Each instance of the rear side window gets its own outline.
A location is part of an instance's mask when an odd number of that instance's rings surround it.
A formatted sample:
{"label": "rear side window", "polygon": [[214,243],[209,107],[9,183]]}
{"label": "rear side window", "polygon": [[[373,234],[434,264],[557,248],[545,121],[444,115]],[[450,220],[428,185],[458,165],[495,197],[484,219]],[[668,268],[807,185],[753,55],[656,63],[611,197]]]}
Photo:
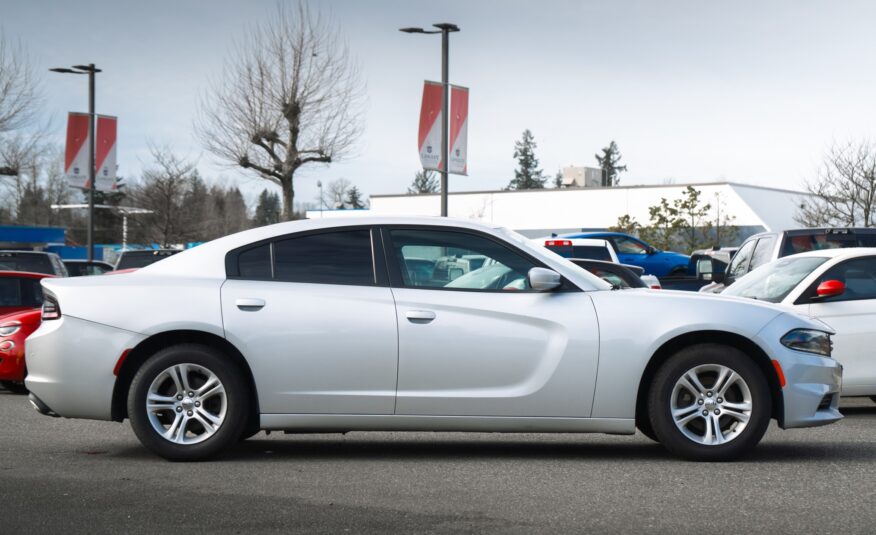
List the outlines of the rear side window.
{"label": "rear side window", "polygon": [[36,308],[42,305],[42,292],[39,280],[27,278],[9,277],[0,278],[0,307],[29,307]]}
{"label": "rear side window", "polygon": [[289,282],[358,285],[375,285],[375,280],[370,231],[367,229],[322,233],[276,241],[273,245],[274,279]]}
{"label": "rear side window", "polygon": [[573,258],[591,259],[598,260],[611,261],[612,259],[609,251],[607,247],[591,246],[573,246]]}
{"label": "rear side window", "polygon": [[249,279],[271,279],[273,275],[271,261],[270,242],[242,252],[238,257],[238,268],[240,276]]}

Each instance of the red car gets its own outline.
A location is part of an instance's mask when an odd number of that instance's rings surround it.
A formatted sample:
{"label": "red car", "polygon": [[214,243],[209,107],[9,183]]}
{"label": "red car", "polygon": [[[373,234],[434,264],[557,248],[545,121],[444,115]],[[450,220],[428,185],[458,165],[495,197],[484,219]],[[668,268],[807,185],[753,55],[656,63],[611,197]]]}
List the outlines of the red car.
{"label": "red car", "polygon": [[37,308],[13,313],[0,317],[0,385],[10,391],[22,393],[26,392],[23,381],[26,374],[25,353],[25,339],[41,325],[41,309]]}
{"label": "red car", "polygon": [[8,271],[0,271],[0,385],[10,390],[24,392],[23,380],[26,372],[24,357],[24,340],[40,325],[40,308],[42,304],[42,292],[40,280],[53,275],[38,273]]}

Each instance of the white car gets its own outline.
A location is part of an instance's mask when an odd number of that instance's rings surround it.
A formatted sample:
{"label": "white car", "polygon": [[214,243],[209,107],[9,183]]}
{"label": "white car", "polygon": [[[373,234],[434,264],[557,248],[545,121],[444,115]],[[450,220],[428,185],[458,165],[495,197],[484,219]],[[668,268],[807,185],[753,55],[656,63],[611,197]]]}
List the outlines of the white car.
{"label": "white car", "polygon": [[876,248],[847,248],[814,251],[786,257],[760,267],[734,282],[721,294],[752,298],[777,303],[823,321],[837,331],[833,338],[835,358],[844,366],[842,392],[843,396],[876,396]]}
{"label": "white car", "polygon": [[[742,456],[760,441],[772,417],[784,428],[824,425],[841,419],[837,407],[842,367],[830,357],[830,329],[822,323],[749,300],[637,290],[612,291],[610,285],[516,233],[471,222],[434,218],[360,218],[298,221],[251,229],[180,253],[132,273],[117,276],[43,280],[45,299],[42,326],[27,340],[28,385],[32,405],[43,414],[129,422],[144,446],[171,460],[206,459],[262,429],[307,432],[387,430],[634,433],[637,427],[678,455],[697,460],[725,460]],[[452,258],[472,260],[490,276],[465,275]],[[423,260],[434,261],[434,270],[424,269]]]}

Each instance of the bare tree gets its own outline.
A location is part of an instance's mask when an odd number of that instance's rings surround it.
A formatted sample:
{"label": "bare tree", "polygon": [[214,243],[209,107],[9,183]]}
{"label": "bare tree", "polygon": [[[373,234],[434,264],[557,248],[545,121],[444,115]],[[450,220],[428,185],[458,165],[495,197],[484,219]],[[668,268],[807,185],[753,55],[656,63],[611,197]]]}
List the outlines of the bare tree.
{"label": "bare tree", "polygon": [[[33,149],[38,136],[26,136],[16,131],[36,121],[42,97],[38,79],[33,70],[33,64],[20,44],[12,46],[0,32],[0,175],[16,175],[24,161],[32,158],[35,153]],[[26,154],[23,149],[32,149]]]}
{"label": "bare tree", "polygon": [[867,140],[859,142],[849,142],[841,144],[834,144],[827,152],[816,179],[806,183],[806,189],[812,196],[802,199],[800,208],[794,219],[799,223],[806,226],[858,226],[869,227],[876,226],[876,146]]}
{"label": "bare tree", "polygon": [[350,181],[344,178],[338,178],[328,183],[322,194],[321,204],[332,209],[343,209],[346,205],[346,199],[348,191],[352,185]]}
{"label": "bare tree", "polygon": [[274,17],[252,28],[227,61],[221,79],[205,94],[196,128],[206,148],[229,164],[253,171],[263,178],[281,186],[284,221],[293,218],[294,180],[297,170],[306,164],[335,162],[348,154],[362,130],[364,83],[336,24],[302,1],[292,8],[278,3]]}

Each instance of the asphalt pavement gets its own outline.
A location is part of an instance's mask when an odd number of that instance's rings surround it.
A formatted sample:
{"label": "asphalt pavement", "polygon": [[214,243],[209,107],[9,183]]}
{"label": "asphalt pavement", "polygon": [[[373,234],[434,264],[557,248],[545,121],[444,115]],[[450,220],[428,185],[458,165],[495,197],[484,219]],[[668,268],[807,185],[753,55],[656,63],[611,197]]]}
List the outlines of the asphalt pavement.
{"label": "asphalt pavement", "polygon": [[643,436],[426,433],[351,433],[344,435],[257,435],[215,462],[170,464],[142,448],[126,424],[48,418],[33,411],[24,397],[0,390],[0,532],[7,533],[369,533],[373,532],[432,533],[670,532],[677,533],[873,533],[876,521],[876,404],[865,398],[843,401],[844,422],[823,428],[783,431],[773,426],[754,454],[740,463],[705,464],[677,460]]}

